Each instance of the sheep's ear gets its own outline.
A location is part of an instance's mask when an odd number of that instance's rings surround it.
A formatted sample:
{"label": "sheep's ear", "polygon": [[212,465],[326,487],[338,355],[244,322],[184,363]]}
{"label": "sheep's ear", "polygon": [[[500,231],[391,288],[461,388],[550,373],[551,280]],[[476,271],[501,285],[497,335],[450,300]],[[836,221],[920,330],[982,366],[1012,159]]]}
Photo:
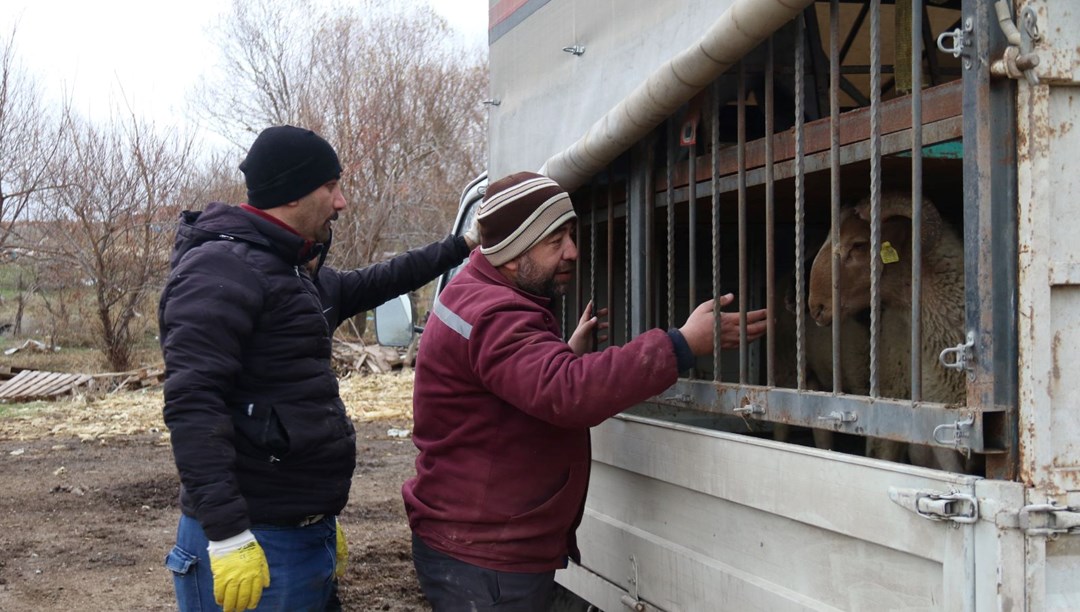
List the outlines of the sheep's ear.
{"label": "sheep's ear", "polygon": [[[883,226],[887,223],[902,217],[910,224],[912,216],[911,198],[908,194],[897,192],[882,194],[880,215]],[[923,249],[928,250],[934,247],[941,233],[942,220],[938,211],[933,203],[925,197],[922,209],[922,225],[921,236]],[[870,219],[870,201],[867,197],[856,206],[856,211],[858,215],[869,223]]]}

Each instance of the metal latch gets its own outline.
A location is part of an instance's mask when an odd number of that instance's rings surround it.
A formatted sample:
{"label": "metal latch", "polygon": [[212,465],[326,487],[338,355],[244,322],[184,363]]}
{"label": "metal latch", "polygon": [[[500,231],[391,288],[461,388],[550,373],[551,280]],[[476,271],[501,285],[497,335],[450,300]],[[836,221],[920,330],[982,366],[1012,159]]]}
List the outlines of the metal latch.
{"label": "metal latch", "polygon": [[965,342],[954,347],[947,348],[941,351],[939,355],[939,361],[943,367],[962,371],[968,370],[973,359],[975,340],[973,331],[968,331]]}
{"label": "metal latch", "polygon": [[1062,534],[1075,534],[1080,533],[1080,513],[1077,508],[1057,505],[1055,501],[1043,504],[1034,504],[1023,507],[1019,512],[1019,528],[1029,535],[1043,535],[1053,539]]}
{"label": "metal latch", "polygon": [[[972,17],[969,17],[964,20],[963,29],[957,28],[951,31],[942,32],[937,38],[937,46],[944,53],[949,53],[957,58],[964,56],[963,62],[966,69],[970,69],[972,64],[970,56],[966,47],[971,47],[974,39],[974,25]],[[945,41],[949,39],[953,40],[951,46],[946,46]]]}
{"label": "metal latch", "polygon": [[953,423],[938,425],[933,432],[933,438],[936,443],[942,446],[954,448],[969,457],[971,452],[970,445],[967,441],[969,437],[975,421],[974,415],[969,415],[964,418]]}
{"label": "metal latch", "polygon": [[975,523],[979,517],[979,507],[978,500],[974,496],[957,492],[943,493],[934,491],[889,487],[889,496],[892,501],[900,506],[913,512],[926,519],[936,521],[945,521],[964,524]]}
{"label": "metal latch", "polygon": [[733,408],[732,412],[736,414],[745,416],[750,415],[763,415],[766,411],[764,407],[759,404],[753,403],[747,403],[741,407]]}

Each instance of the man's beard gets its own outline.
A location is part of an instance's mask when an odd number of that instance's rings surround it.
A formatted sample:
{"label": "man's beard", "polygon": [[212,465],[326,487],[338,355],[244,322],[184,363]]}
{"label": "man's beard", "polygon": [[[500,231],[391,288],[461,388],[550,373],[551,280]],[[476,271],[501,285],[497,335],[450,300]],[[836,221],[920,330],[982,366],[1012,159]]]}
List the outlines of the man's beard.
{"label": "man's beard", "polygon": [[540,268],[526,255],[520,258],[517,279],[517,284],[521,289],[533,294],[553,300],[565,294],[567,289],[566,284],[557,284],[555,277],[555,273],[545,276]]}

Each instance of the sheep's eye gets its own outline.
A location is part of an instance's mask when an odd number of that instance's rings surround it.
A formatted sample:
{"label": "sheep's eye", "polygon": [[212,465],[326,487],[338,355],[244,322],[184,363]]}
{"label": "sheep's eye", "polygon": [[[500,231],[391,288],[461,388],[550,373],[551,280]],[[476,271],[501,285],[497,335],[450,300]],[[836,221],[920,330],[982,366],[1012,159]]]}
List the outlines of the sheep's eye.
{"label": "sheep's eye", "polygon": [[869,247],[869,243],[865,241],[852,242],[846,254],[848,258],[859,257],[865,257]]}

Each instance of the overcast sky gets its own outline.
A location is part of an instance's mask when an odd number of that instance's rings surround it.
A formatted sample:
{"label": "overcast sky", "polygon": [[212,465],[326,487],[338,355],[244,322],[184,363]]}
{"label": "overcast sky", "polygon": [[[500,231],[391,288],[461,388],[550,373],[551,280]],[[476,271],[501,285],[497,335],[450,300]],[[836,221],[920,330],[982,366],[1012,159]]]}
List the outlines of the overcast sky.
{"label": "overcast sky", "polygon": [[[111,106],[127,99],[138,114],[143,114],[156,121],[169,122],[182,114],[185,94],[202,73],[213,65],[217,47],[206,37],[205,28],[228,9],[228,0],[0,0],[0,39],[7,40],[16,26],[16,57],[52,95],[71,91],[76,108],[89,117],[106,117]],[[488,0],[403,0],[407,2],[429,2],[471,44],[486,45]]]}

